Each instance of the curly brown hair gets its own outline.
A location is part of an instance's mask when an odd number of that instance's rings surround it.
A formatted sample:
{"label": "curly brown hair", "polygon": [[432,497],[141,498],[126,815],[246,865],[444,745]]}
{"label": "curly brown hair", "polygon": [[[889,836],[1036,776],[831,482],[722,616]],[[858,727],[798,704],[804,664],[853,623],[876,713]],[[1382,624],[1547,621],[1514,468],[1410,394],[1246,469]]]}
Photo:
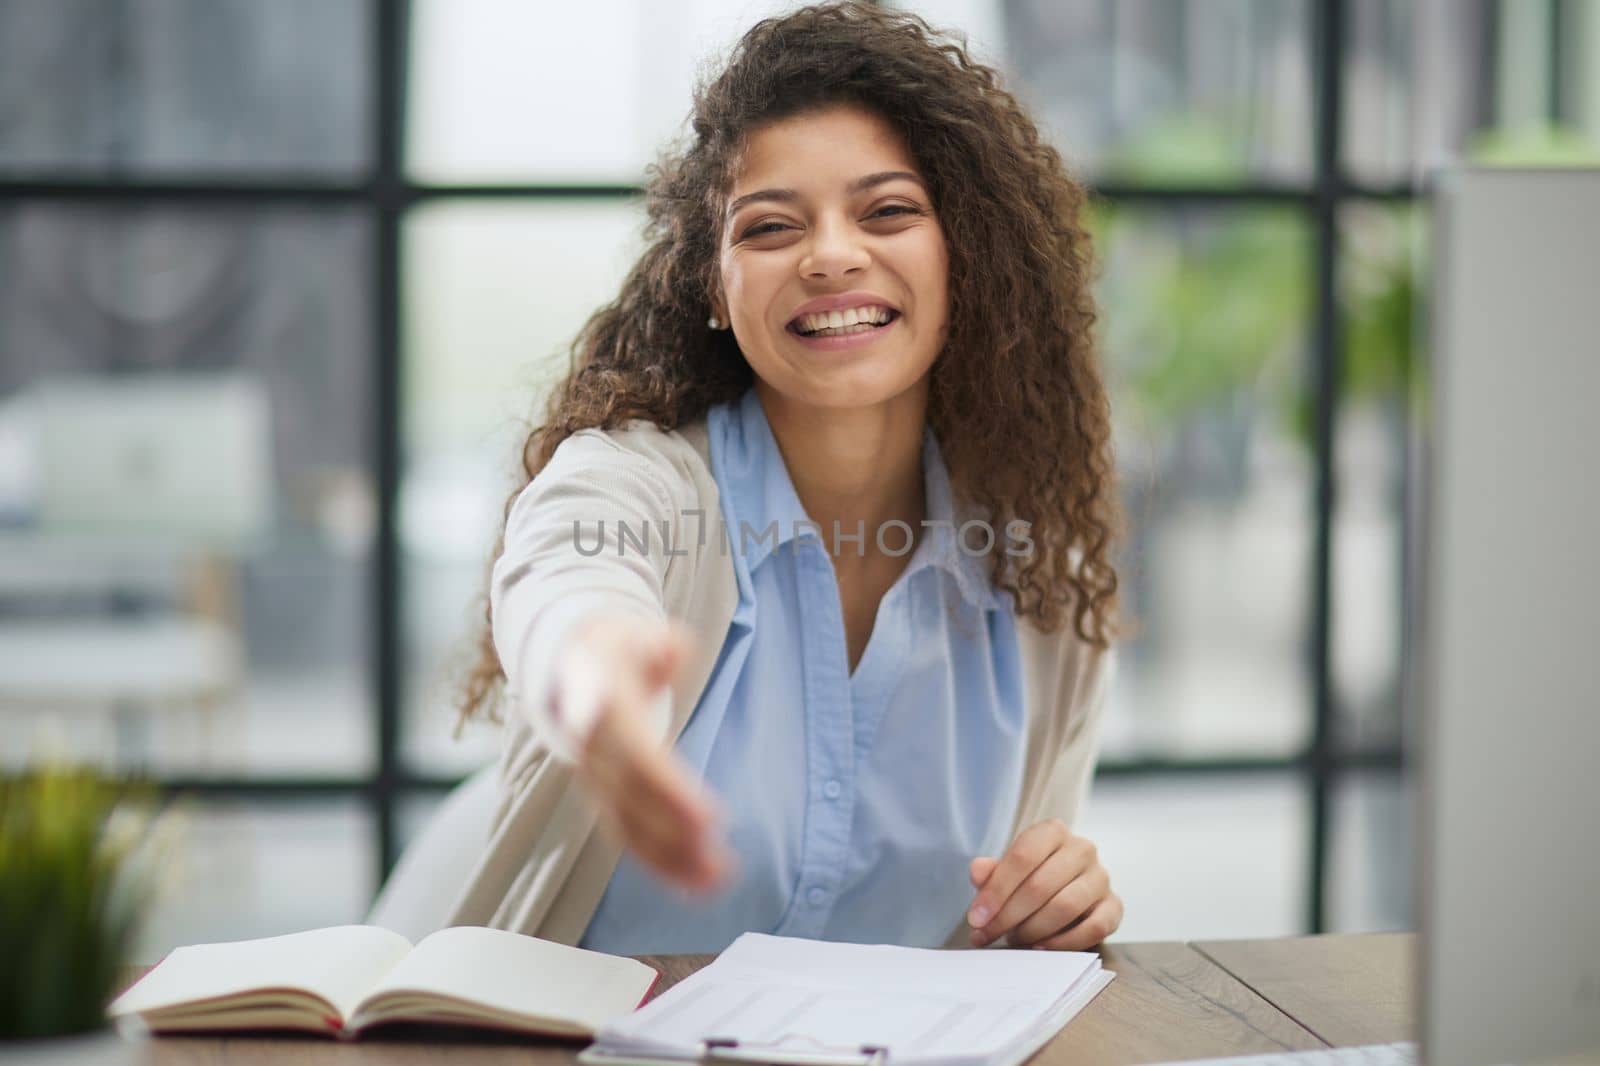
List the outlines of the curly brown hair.
{"label": "curly brown hair", "polygon": [[[1069,609],[1079,637],[1102,648],[1115,636],[1118,577],[1109,556],[1123,523],[1114,483],[1109,407],[1093,335],[1092,245],[1081,216],[1088,195],[991,67],[973,61],[965,46],[912,13],[853,1],[809,6],[755,23],[738,41],[721,72],[695,89],[688,143],[673,142],[647,170],[645,250],[613,301],[594,312],[572,343],[570,370],[548,398],[544,423],[532,429],[522,447],[523,488],[546,466],[560,442],[583,428],[616,428],[640,418],[668,431],[703,417],[711,406],[739,398],[754,378],[731,333],[706,326],[719,272],[720,223],[747,137],[766,124],[842,104],[861,105],[887,120],[903,137],[924,178],[949,248],[950,333],[930,372],[927,417],[938,439],[954,492],[1002,523],[1025,521],[1035,548],[1028,554],[992,553],[991,581],[1013,593],[1014,610],[1055,632]],[[466,681],[460,721],[494,703],[505,678],[489,630],[487,602],[476,663]],[[494,558],[504,550],[504,523]],[[506,502],[507,517],[521,487]]]}

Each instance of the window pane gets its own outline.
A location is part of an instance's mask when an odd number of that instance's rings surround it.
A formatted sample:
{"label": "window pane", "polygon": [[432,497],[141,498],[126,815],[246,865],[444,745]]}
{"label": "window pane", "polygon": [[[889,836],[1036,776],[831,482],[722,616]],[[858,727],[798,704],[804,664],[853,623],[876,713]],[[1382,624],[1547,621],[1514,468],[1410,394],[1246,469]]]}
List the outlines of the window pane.
{"label": "window pane", "polygon": [[426,792],[414,791],[402,795],[398,801],[396,811],[396,833],[401,853],[420,837],[444,803],[450,793],[430,791]]}
{"label": "window pane", "polygon": [[1596,0],[1576,0],[1559,4],[1474,0],[1468,4],[1441,0],[1352,0],[1349,17],[1343,140],[1346,170],[1355,178],[1377,182],[1425,179],[1439,164],[1458,159],[1527,163],[1600,162],[1600,6]]}
{"label": "window pane", "polygon": [[362,213],[340,209],[205,210],[25,204],[0,208],[0,629],[0,726],[9,758],[31,747],[42,730],[57,730],[74,754],[185,774],[348,774],[370,767],[370,551],[375,505],[371,477],[370,234]]}
{"label": "window pane", "polygon": [[0,174],[126,175],[143,177],[206,176],[356,178],[366,170],[369,158],[370,0],[125,0],[0,0]]}
{"label": "window pane", "polygon": [[404,663],[408,664],[406,753],[415,765],[444,772],[471,769],[494,753],[496,738],[488,729],[463,734],[465,743],[450,740],[461,669],[469,662],[481,625],[486,569],[508,494],[520,484],[516,459],[530,419],[541,413],[545,390],[566,367],[566,349],[590,314],[616,296],[625,275],[642,251],[643,211],[630,201],[561,199],[515,205],[442,203],[419,209],[408,218],[405,234],[404,460],[399,518],[406,584]]}
{"label": "window pane", "polygon": [[[1355,0],[1347,5],[1346,52],[1344,67],[1344,109],[1341,138],[1345,169],[1352,177],[1376,182],[1409,180],[1414,159],[1412,106],[1417,57],[1413,32],[1416,19],[1413,2],[1397,3],[1392,0]],[[1470,43],[1458,36],[1449,58],[1464,68],[1476,53],[1460,50]],[[1472,20],[1462,4],[1459,19],[1451,19],[1454,34],[1463,35],[1472,30]],[[1457,106],[1470,105],[1470,100],[1455,100]]]}
{"label": "window pane", "polygon": [[1424,339],[1418,295],[1425,265],[1425,208],[1359,205],[1346,208],[1341,216],[1341,303],[1344,320],[1344,367],[1334,472],[1338,480],[1333,532],[1331,670],[1340,717],[1338,738],[1346,748],[1398,747],[1402,738],[1402,660],[1407,472],[1422,363],[1416,356]]}
{"label": "window pane", "polygon": [[1299,214],[1276,210],[1115,208],[1095,215],[1096,244],[1105,266],[1098,288],[1120,474],[1131,527],[1121,569],[1125,602],[1141,629],[1125,646],[1106,739],[1108,754],[1123,756],[1285,755],[1297,751],[1309,735],[1309,707],[1303,655],[1311,545],[1310,427],[1301,379],[1305,348],[1310,233]]}
{"label": "window pane", "polygon": [[690,107],[695,64],[730,43],[762,16],[798,4],[776,0],[705,0],[668,4],[642,0],[605,0],[584,4],[530,4],[517,0],[413,0],[411,29],[408,152],[410,172],[421,181],[436,182],[640,181],[659,144],[682,130]]}
{"label": "window pane", "polygon": [[1157,778],[1098,778],[1094,783],[1085,816],[1073,831],[1093,841],[1127,911],[1115,940],[1186,940],[1297,935],[1303,931],[1306,891],[1308,811],[1304,786],[1293,774],[1253,776]]}
{"label": "window pane", "polygon": [[1073,168],[1095,177],[1151,183],[1228,183],[1246,180],[1306,180],[1311,170],[1313,97],[1308,36],[1310,17],[1305,1],[1260,3],[1255,0],[1117,0],[1021,0],[1007,4],[994,0],[898,0],[897,5],[925,14],[931,23],[970,33],[979,57],[1000,62],[1000,69]]}
{"label": "window pane", "polygon": [[1415,875],[1413,783],[1409,775],[1394,771],[1349,772],[1336,786],[1334,797],[1328,899],[1330,932],[1364,932],[1413,930],[1413,879]]}
{"label": "window pane", "polygon": [[262,937],[363,921],[376,888],[374,826],[364,804],[343,800],[249,805],[219,800],[192,807],[179,823],[177,861],[163,868],[160,893],[130,959],[138,965],[155,964],[171,949],[188,944]]}

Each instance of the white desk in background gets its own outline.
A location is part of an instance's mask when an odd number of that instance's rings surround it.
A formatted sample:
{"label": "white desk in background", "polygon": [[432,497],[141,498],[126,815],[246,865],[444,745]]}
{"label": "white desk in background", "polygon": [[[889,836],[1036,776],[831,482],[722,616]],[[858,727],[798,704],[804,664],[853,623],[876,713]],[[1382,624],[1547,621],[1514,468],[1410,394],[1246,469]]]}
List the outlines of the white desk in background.
{"label": "white desk in background", "polygon": [[98,712],[112,716],[116,737],[116,761],[121,766],[135,765],[149,758],[145,715],[176,709],[198,709],[207,751],[215,708],[242,687],[245,659],[238,635],[227,626],[208,618],[186,614],[66,621],[0,620],[0,729],[26,751],[39,727],[37,712]]}

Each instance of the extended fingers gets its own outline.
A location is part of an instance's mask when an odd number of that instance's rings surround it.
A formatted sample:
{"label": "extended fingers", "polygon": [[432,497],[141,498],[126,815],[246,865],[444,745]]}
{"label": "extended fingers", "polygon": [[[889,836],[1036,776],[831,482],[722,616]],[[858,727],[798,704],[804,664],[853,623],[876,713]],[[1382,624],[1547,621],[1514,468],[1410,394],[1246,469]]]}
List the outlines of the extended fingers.
{"label": "extended fingers", "polygon": [[716,819],[709,803],[696,794],[683,773],[660,753],[634,763],[625,777],[618,804],[623,815],[640,833],[649,837],[658,852],[664,851],[663,868],[678,871],[687,882],[698,883],[710,876],[715,863],[711,845],[712,833]]}
{"label": "extended fingers", "polygon": [[651,696],[670,684],[695,646],[691,633],[682,623],[641,626],[638,619],[601,613],[578,626],[566,666],[586,687],[579,704],[596,712],[587,724],[576,764],[578,782],[594,802],[609,833],[616,834],[642,864],[677,888],[699,889],[715,888],[735,864],[727,849],[718,845],[720,814],[712,796],[702,793],[694,773],[683,760],[661,744]]}
{"label": "extended fingers", "polygon": [[671,824],[647,806],[628,804],[618,809],[617,816],[623,828],[625,839],[640,860],[659,875],[683,888],[697,890],[711,888],[719,879],[726,859],[713,853],[713,849],[705,839],[685,830],[684,826]]}
{"label": "extended fingers", "polygon": [[658,749],[627,715],[606,721],[593,739],[594,750],[581,769],[580,780],[610,814],[626,845],[637,853],[638,858],[661,876],[689,888],[706,888],[719,879],[727,858],[712,847],[713,829],[719,820],[713,803],[694,789],[691,776],[668,752]]}

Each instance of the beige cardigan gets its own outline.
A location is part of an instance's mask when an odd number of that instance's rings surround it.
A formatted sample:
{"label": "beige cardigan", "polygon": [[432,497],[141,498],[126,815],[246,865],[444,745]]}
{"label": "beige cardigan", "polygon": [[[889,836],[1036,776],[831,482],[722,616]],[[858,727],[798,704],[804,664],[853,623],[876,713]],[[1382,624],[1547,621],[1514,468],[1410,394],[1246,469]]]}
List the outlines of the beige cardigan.
{"label": "beige cardigan", "polygon": [[[574,780],[572,764],[554,754],[537,717],[524,712],[521,694],[547,692],[553,664],[546,622],[578,605],[635,610],[649,617],[682,619],[699,638],[696,654],[671,687],[669,741],[675,744],[707,684],[738,601],[735,572],[709,457],[706,423],[703,419],[668,433],[641,419],[617,430],[583,430],[563,441],[544,470],[521,492],[508,517],[505,548],[491,575],[492,629],[508,678],[508,706],[498,802],[486,848],[457,897],[447,924],[489,925],[574,945],[584,934],[618,861],[621,846],[597,825],[595,809]],[[1080,640],[1069,623],[1048,635],[1020,616],[1017,621],[1026,695],[1027,749],[1021,793],[1009,840],[1026,827],[1052,816],[1071,826],[1085,803],[1115,657]],[[635,540],[619,543],[618,521],[638,533],[646,523],[672,537],[651,536],[642,552]],[[968,947],[965,915],[952,914],[948,947]],[[595,554],[597,520],[604,520],[604,549]]]}

